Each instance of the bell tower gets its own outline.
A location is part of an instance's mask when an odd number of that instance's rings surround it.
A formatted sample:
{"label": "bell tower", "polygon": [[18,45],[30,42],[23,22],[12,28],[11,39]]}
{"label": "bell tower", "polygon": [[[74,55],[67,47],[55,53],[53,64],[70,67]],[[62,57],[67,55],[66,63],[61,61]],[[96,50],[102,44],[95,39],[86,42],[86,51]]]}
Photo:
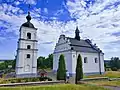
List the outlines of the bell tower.
{"label": "bell tower", "polygon": [[29,11],[27,17],[26,15],[27,22],[23,23],[20,28],[19,32],[20,32],[19,36],[18,45],[17,51],[16,66],[16,77],[33,77],[37,76],[37,51],[38,53],[37,44],[37,30],[34,26],[30,21],[31,19],[30,13]]}

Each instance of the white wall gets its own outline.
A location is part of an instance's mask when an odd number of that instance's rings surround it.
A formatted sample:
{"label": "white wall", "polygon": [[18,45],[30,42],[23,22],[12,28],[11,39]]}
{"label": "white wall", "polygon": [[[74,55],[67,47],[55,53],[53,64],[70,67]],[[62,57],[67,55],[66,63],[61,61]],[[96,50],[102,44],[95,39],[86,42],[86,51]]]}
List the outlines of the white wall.
{"label": "white wall", "polygon": [[31,38],[32,40],[36,40],[37,38],[37,30],[32,28],[24,27],[22,25],[20,32],[20,36],[22,39],[24,39],[22,38],[27,39],[27,33],[31,33]]}
{"label": "white wall", "polygon": [[104,63],[104,54],[100,54],[101,64],[101,72],[105,72]]}
{"label": "white wall", "polygon": [[[72,51],[70,46],[68,45],[70,44],[69,40],[66,39],[64,35],[61,35],[59,39],[57,44],[56,45],[54,52],[53,59],[53,70],[57,71],[59,58],[60,56],[60,54],[64,54],[65,58],[66,65],[66,69],[70,72],[68,73],[75,74],[76,68],[77,58],[79,54],[82,56],[83,72],[86,73],[100,73],[100,65],[99,63],[101,63],[101,72],[104,72],[104,56],[102,53],[100,57],[100,62],[99,61],[99,55],[98,53],[94,53],[80,52]],[[85,63],[84,62],[84,57],[87,57],[87,61],[89,62]],[[95,64],[95,59],[96,57],[98,62],[96,63]]]}
{"label": "white wall", "polygon": [[72,62],[71,64],[72,60],[71,54],[72,55],[70,51],[66,51],[68,52],[56,53],[54,53],[53,56],[53,70],[57,71],[58,67],[59,58],[62,53],[65,57],[66,70],[68,70],[71,74],[72,72]]}
{"label": "white wall", "polygon": [[60,37],[57,44],[56,45],[53,56],[53,70],[57,71],[58,67],[59,58],[62,53],[65,57],[66,70],[69,70],[67,71],[72,72],[72,62],[71,64],[72,60],[72,55],[70,51],[68,50],[70,50],[69,41],[66,40],[68,39],[63,36],[60,36]]}
{"label": "white wall", "polygon": [[37,49],[37,42],[30,41],[20,40],[19,43],[19,47],[21,47],[25,49],[27,49],[27,45],[30,45],[31,47],[31,49]]}
{"label": "white wall", "polygon": [[[82,58],[83,70],[84,73],[97,73],[98,72],[99,73],[100,72],[99,61],[99,57],[98,53],[87,53],[81,52],[77,52],[77,57],[73,58],[72,62],[73,60],[72,64],[73,62],[72,72],[75,73],[76,66],[77,60],[78,55],[80,54]],[[101,59],[101,71],[104,72],[104,59],[102,54]],[[84,62],[84,57],[87,57],[87,61],[89,62],[85,63]],[[95,64],[95,59],[96,57],[98,62],[96,63]],[[75,51],[74,54],[72,55],[75,55]]]}
{"label": "white wall", "polygon": [[[36,34],[37,36],[37,30],[35,29],[25,27],[21,27],[20,34],[20,38],[23,38],[19,40],[18,47],[17,55],[16,66],[16,74],[29,74],[33,73],[31,74],[35,73],[36,75],[37,71],[37,50],[34,49],[37,49],[37,42],[31,40],[37,40]],[[28,32],[31,33],[31,39],[29,40],[27,40],[27,34]],[[27,69],[28,71],[25,70],[25,66],[29,66],[29,69]],[[27,49],[27,45],[30,45],[31,47],[31,49]],[[30,58],[27,58],[27,54],[30,54]],[[26,40],[21,40],[24,39]]]}

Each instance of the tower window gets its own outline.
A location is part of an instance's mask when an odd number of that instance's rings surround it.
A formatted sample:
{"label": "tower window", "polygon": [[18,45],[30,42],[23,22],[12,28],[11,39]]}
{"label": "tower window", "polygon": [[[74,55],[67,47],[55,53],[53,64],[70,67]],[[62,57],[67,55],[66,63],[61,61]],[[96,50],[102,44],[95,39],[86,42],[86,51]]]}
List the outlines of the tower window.
{"label": "tower window", "polygon": [[84,57],[84,63],[88,63],[87,58],[88,57]]}
{"label": "tower window", "polygon": [[29,45],[27,45],[27,49],[31,49],[31,46]]}
{"label": "tower window", "polygon": [[75,56],[76,55],[73,55],[73,59]]}
{"label": "tower window", "polygon": [[95,63],[98,63],[98,61],[96,57],[95,59]]}
{"label": "tower window", "polygon": [[30,58],[30,54],[27,54],[27,58]]}
{"label": "tower window", "polygon": [[31,39],[31,33],[27,33],[27,39]]}

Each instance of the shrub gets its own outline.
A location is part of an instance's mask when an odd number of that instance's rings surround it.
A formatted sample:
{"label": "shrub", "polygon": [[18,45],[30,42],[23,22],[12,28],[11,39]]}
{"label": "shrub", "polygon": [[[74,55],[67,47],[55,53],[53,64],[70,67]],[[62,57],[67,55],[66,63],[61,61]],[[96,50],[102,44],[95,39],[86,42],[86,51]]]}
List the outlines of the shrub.
{"label": "shrub", "polygon": [[111,71],[115,71],[119,70],[115,67],[110,68],[113,70]]}
{"label": "shrub", "polygon": [[53,80],[47,77],[32,77],[30,78],[18,78],[6,79],[5,81],[5,79],[0,82],[1,84],[4,83],[14,83],[27,82],[31,82],[42,81],[49,80],[49,81]]}
{"label": "shrub", "polygon": [[50,78],[48,78],[48,81],[52,81],[52,79]]}
{"label": "shrub", "polygon": [[75,82],[77,85],[77,81],[78,81],[83,78],[83,74],[82,61],[81,55],[79,54],[77,59],[76,72],[76,82]]}
{"label": "shrub", "polygon": [[65,55],[61,54],[59,59],[59,63],[57,73],[57,80],[66,80],[66,69],[64,56]]}

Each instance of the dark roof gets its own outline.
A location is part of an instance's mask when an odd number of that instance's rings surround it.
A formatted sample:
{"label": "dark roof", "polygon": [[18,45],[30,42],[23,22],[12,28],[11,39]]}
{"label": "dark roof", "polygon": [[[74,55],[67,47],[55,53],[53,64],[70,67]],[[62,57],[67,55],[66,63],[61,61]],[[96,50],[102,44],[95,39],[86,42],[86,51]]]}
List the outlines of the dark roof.
{"label": "dark roof", "polygon": [[80,41],[75,39],[76,38],[71,38],[67,37],[70,41],[71,42],[70,46],[71,44],[71,49],[76,51],[85,52],[91,52],[95,53],[102,52],[100,49],[93,45],[89,39],[84,40],[80,39]]}
{"label": "dark roof", "polygon": [[26,15],[27,23],[26,21],[23,25],[22,23],[22,26],[31,28],[35,28],[34,25],[30,22],[31,18],[30,13],[29,11],[27,17]]}
{"label": "dark roof", "polygon": [[22,26],[31,28],[35,28],[33,24],[31,22],[27,22],[23,24],[22,25]]}

